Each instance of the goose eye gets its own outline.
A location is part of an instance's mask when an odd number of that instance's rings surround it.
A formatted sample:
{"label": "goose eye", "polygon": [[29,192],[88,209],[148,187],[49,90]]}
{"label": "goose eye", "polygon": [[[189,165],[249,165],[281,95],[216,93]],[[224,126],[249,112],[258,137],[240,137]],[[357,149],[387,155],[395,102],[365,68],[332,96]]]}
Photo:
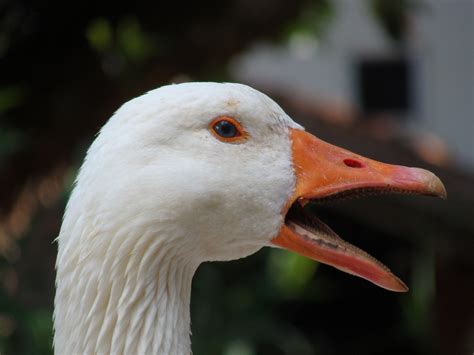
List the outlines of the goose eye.
{"label": "goose eye", "polygon": [[245,132],[242,128],[240,124],[234,119],[230,117],[218,117],[211,122],[209,128],[212,134],[218,139],[224,142],[230,142],[235,143],[243,139],[247,136]]}
{"label": "goose eye", "polygon": [[226,120],[221,120],[215,124],[213,128],[216,133],[220,136],[224,138],[231,138],[236,137],[239,133],[236,126],[232,123]]}

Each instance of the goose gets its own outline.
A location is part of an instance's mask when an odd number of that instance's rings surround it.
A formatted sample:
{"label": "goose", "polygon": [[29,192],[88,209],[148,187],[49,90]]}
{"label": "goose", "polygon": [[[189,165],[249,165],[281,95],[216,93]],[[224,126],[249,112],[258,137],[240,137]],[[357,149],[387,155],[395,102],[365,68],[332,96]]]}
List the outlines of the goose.
{"label": "goose", "polygon": [[397,192],[446,197],[445,187],[434,174],[426,170],[386,164],[366,158],[318,139],[292,120],[272,99],[251,87],[234,83],[196,83],[163,86],[125,103],[102,128],[88,151],[67,205],[57,241],[58,245],[54,325],[54,346],[56,354],[190,354],[190,303],[192,278],[199,265],[207,261],[228,261],[249,256],[263,247],[284,248],[367,280],[388,290],[399,292],[407,291],[405,284],[380,262],[344,240],[303,207],[312,201],[336,198],[364,190]]}

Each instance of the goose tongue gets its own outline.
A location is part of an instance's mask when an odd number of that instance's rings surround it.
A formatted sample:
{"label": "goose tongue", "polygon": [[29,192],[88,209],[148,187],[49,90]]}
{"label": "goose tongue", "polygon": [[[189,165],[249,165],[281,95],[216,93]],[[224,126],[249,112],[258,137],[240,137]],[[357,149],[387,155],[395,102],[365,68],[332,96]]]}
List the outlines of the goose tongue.
{"label": "goose tongue", "polygon": [[408,291],[407,286],[384,265],[380,262],[362,250],[340,238],[333,230],[320,220],[313,216],[306,216],[303,211],[294,212],[294,206],[286,218],[286,223],[278,237],[273,240],[274,244],[283,248],[294,251],[302,255],[318,261],[332,266],[347,273],[364,278],[383,288],[393,291],[400,292],[404,292]]}

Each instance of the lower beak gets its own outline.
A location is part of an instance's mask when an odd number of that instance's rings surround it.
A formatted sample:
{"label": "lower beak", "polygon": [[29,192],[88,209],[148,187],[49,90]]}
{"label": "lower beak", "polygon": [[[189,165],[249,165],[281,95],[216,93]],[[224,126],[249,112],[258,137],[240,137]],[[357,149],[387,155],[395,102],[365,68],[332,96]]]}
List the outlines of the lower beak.
{"label": "lower beak", "polygon": [[441,181],[433,174],[426,170],[382,163],[361,156],[327,143],[304,131],[292,129],[290,135],[292,146],[293,164],[296,181],[295,190],[283,212],[286,222],[281,229],[279,235],[271,241],[275,245],[290,250],[315,260],[332,266],[349,273],[366,279],[384,288],[397,292],[407,291],[405,284],[391,273],[389,269],[366,253],[341,239],[317,218],[308,224],[307,216],[303,220],[293,219],[287,215],[289,208],[293,209],[295,202],[303,205],[312,200],[332,199],[364,191],[369,192],[395,192],[435,196],[446,198],[446,191]]}

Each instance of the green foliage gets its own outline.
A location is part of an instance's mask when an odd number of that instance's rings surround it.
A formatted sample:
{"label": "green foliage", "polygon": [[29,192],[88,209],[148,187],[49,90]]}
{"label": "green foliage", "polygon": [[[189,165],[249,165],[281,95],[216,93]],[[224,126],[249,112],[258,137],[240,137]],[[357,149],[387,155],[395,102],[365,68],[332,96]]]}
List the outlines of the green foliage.
{"label": "green foliage", "polygon": [[111,49],[113,45],[113,31],[112,27],[110,23],[107,19],[103,18],[97,18],[89,24],[86,30],[86,37],[91,47],[100,52],[104,52]]}
{"label": "green foliage", "polygon": [[24,136],[21,131],[7,127],[2,127],[0,124],[0,163],[2,163],[5,158],[14,153],[19,149],[20,149],[25,142]]}
{"label": "green foliage", "polygon": [[6,300],[4,294],[1,298],[2,308],[7,312],[0,315],[0,354],[5,355],[14,354],[49,355],[53,354],[52,342],[53,336],[52,310],[49,310],[40,308],[36,309],[28,309],[14,299]]}
{"label": "green foliage", "polygon": [[113,26],[107,19],[102,18],[98,18],[91,22],[87,28],[85,34],[88,41],[92,48],[101,53],[112,51],[117,51],[132,61],[140,61],[145,59],[149,56],[154,45],[146,32],[143,31],[140,24],[136,18],[132,16],[128,16],[119,21],[117,25]]}
{"label": "green foliage", "polygon": [[407,12],[411,6],[412,7],[418,4],[419,0],[370,0],[371,8],[373,14],[389,37],[396,42],[401,42],[405,33],[405,29],[407,18]]}
{"label": "green foliage", "polygon": [[309,259],[293,253],[280,249],[272,249],[267,264],[267,274],[281,294],[290,297],[301,295],[311,280],[317,268],[317,263]]}
{"label": "green foliage", "polygon": [[120,22],[117,28],[117,38],[118,46],[123,54],[133,62],[139,62],[147,58],[151,54],[153,46],[150,39],[142,29],[137,19],[133,17],[129,17]]}
{"label": "green foliage", "polygon": [[253,346],[247,342],[242,340],[235,340],[228,345],[223,354],[226,355],[254,355],[256,354],[255,350]]}
{"label": "green foliage", "polygon": [[[300,283],[277,284],[271,275],[282,272],[289,278],[300,272],[307,274],[307,267],[294,260],[285,259],[285,253],[277,250],[264,249],[251,257],[226,263],[208,263],[200,267],[193,283],[192,307],[193,353],[197,355],[222,354],[228,355],[283,354],[315,355],[314,348],[304,332],[283,319],[276,309],[284,303],[288,293],[292,298],[295,289],[301,291]],[[274,252],[286,260],[280,264],[274,260]],[[277,268],[272,271],[272,265]]]}
{"label": "green foliage", "polygon": [[46,355],[48,354],[52,354],[53,325],[52,318],[52,310],[38,309],[30,313],[27,317],[26,322],[28,329],[31,334],[32,348],[32,352],[39,355],[42,354]]}
{"label": "green foliage", "polygon": [[[434,305],[435,287],[435,255],[433,246],[428,241],[420,245],[420,252],[416,254],[412,262],[413,273],[410,291],[403,300],[404,304],[403,310],[406,323],[411,333],[416,334],[419,339],[426,334],[426,330],[430,328],[434,320],[431,316],[431,310]],[[429,337],[425,337],[425,340],[429,340]]]}
{"label": "green foliage", "polygon": [[304,7],[302,9],[298,18],[290,23],[289,24],[284,32],[287,38],[290,38],[295,35],[302,35],[320,38],[322,37],[329,26],[334,16],[334,8],[330,0],[320,0],[318,1],[311,1]]}
{"label": "green foliage", "polygon": [[8,110],[16,107],[20,105],[24,99],[25,93],[25,88],[20,85],[13,85],[1,88],[0,89],[0,114]]}

